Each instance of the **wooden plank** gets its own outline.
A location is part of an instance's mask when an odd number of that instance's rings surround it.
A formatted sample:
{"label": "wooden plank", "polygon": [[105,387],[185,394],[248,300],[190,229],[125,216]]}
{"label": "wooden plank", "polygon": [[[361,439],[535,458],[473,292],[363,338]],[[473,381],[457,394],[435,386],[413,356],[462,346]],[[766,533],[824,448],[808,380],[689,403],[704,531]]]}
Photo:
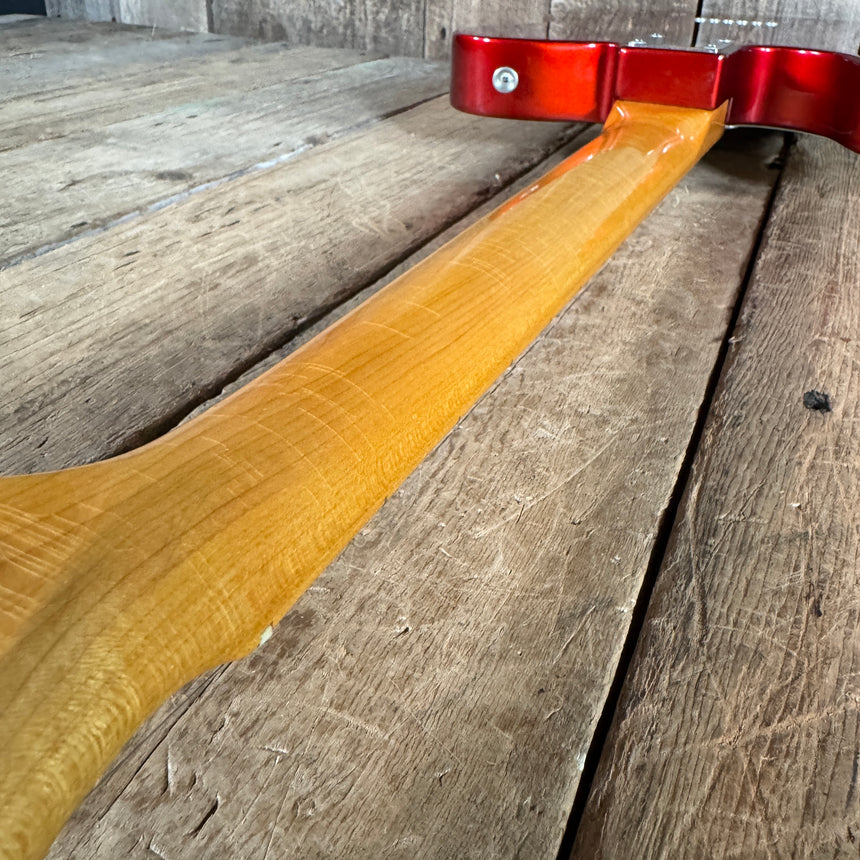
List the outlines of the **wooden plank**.
{"label": "wooden plank", "polygon": [[97,22],[114,21],[119,21],[119,0],[45,0],[46,12],[49,17],[60,17],[66,19],[79,19]]}
{"label": "wooden plank", "polygon": [[[7,199],[3,212],[4,246],[0,264],[43,252],[44,248],[151,207],[160,207],[214,180],[284,160],[351,129],[439,95],[447,89],[447,70],[440,64],[406,58],[374,61],[315,73],[305,51],[292,71],[308,67],[306,76],[243,92],[241,66],[237,66],[233,90],[222,95],[179,105],[153,113],[9,151],[2,155],[3,186]],[[276,56],[271,62],[273,76],[279,65]],[[331,64],[329,55],[323,56],[323,67]]]}
{"label": "wooden plank", "polygon": [[852,0],[798,0],[788,3],[781,3],[776,0],[704,0],[700,16],[697,44],[703,45],[724,40],[730,42],[791,45],[803,47],[842,51],[855,55],[860,49],[860,7]]}
{"label": "wooden plank", "polygon": [[5,14],[0,14],[0,27],[5,27],[14,24],[38,20],[41,16],[29,14],[23,14],[7,13]]}
{"label": "wooden plank", "polygon": [[[809,622],[821,597],[817,577],[853,613],[853,572],[841,563],[854,551],[838,513],[853,486],[840,480],[839,497],[829,496],[810,465],[816,448],[850,432],[836,427],[823,440],[803,408],[801,392],[788,392],[804,375],[819,376],[833,385],[849,385],[843,355],[819,348],[816,331],[840,307],[850,316],[853,254],[859,227],[850,214],[858,193],[857,158],[832,143],[805,139],[793,150],[736,335],[733,355],[721,384],[625,686],[573,850],[575,857],[612,856],[634,836],[640,856],[816,856],[852,854],[857,815],[852,786],[856,773],[853,728],[839,723],[845,700],[857,695],[838,638],[843,635],[850,653],[852,629],[840,611],[825,630]],[[698,44],[724,37],[747,42],[794,43],[853,51],[853,3],[817,5],[813,17],[803,4],[704,3]],[[808,288],[828,271],[826,298],[810,301]],[[842,559],[812,551],[832,541],[840,547]],[[813,503],[797,481],[812,485]],[[833,507],[838,510],[831,522],[819,526]]]}
{"label": "wooden plank", "polygon": [[[860,160],[832,142],[803,137],[792,152],[744,306],[728,364],[696,460],[666,562],[661,573],[574,852],[576,857],[615,856],[636,840],[638,857],[703,855],[711,857],[855,856],[860,828],[857,781],[860,739],[857,716],[860,667],[857,501],[860,496],[856,390],[860,360],[857,338],[860,225]],[[810,389],[828,393],[832,412],[810,410],[816,399],[804,396]]]}
{"label": "wooden plank", "polygon": [[173,63],[237,48],[244,44],[244,40],[223,36],[190,35],[140,28],[42,18],[36,21],[0,28],[0,77],[4,81],[0,101],[24,95],[35,95],[59,88],[69,88],[98,80],[109,81],[128,71]]}
{"label": "wooden plank", "polygon": [[208,33],[207,0],[183,0],[179,3],[168,0],[119,0],[119,20],[125,23],[160,28]]}
{"label": "wooden plank", "polygon": [[347,3],[331,0],[316,2],[289,0],[212,0],[212,31],[217,32],[289,43],[379,51],[396,55],[422,56],[424,28],[424,0],[393,3],[365,1]]}
{"label": "wooden plank", "polygon": [[206,0],[186,0],[176,3],[165,0],[46,0],[46,11],[49,16],[67,19],[84,19],[90,21],[112,21],[178,31],[208,32]]}
{"label": "wooden plank", "polygon": [[[549,0],[484,0],[474,3],[467,0],[426,0],[426,28],[424,36],[424,52],[427,57],[442,58],[449,57],[451,52],[451,38],[454,32],[478,33],[483,35],[528,38],[546,38],[549,18]],[[602,18],[603,9],[596,4],[587,4],[598,18]]]}
{"label": "wooden plank", "polygon": [[[4,134],[0,144],[0,152],[34,142],[57,138],[91,129],[99,129],[124,120],[232,96],[238,98],[276,83],[280,85],[315,74],[344,68],[374,59],[366,54],[333,49],[305,48],[287,48],[282,44],[244,46],[200,57],[192,57],[165,64],[132,65],[118,68],[114,76],[71,86],[65,85],[9,99],[3,104]],[[277,92],[266,94],[266,101],[271,103]],[[439,70],[440,88],[445,78]]]}
{"label": "wooden plank", "polygon": [[[596,3],[584,5],[574,0],[552,0],[549,37],[555,39],[594,40],[616,41],[625,44],[634,39],[644,39],[656,45],[689,46],[693,37],[696,13],[696,3],[685,0],[664,0],[660,3],[635,4],[617,1],[610,6]],[[599,16],[592,11],[597,8],[601,10]]]}
{"label": "wooden plank", "polygon": [[[189,708],[116,799],[106,801],[96,791],[56,844],[51,856],[201,856],[229,844],[232,856],[375,857],[555,856],[588,744],[620,651],[661,515],[670,497],[773,176],[766,166],[776,151],[772,137],[756,153],[720,153],[675,192],[591,286],[405,485],[280,626],[271,641],[245,662],[233,665]],[[704,277],[699,238],[724,236]]]}
{"label": "wooden plank", "polygon": [[507,0],[485,0],[475,3],[464,0],[428,0],[425,45],[425,55],[429,57],[446,57],[450,55],[452,33],[458,31],[500,36],[584,40],[608,40],[626,43],[635,38],[649,38],[655,33],[661,36],[657,43],[686,46],[691,43],[695,25],[696,3],[688,0],[670,0],[661,4],[637,4],[624,0],[608,3],[571,0],[530,0],[526,2],[511,2]]}
{"label": "wooden plank", "polygon": [[[288,163],[235,180],[0,272],[0,363],[9,370],[0,377],[0,402],[11,420],[0,458],[4,471],[40,470],[93,459],[132,445],[211,394],[239,367],[239,372],[286,339],[309,319],[372,281],[450,222],[557,147],[568,133],[560,126],[487,120],[456,113],[443,97]],[[124,390],[136,393],[128,403]]]}

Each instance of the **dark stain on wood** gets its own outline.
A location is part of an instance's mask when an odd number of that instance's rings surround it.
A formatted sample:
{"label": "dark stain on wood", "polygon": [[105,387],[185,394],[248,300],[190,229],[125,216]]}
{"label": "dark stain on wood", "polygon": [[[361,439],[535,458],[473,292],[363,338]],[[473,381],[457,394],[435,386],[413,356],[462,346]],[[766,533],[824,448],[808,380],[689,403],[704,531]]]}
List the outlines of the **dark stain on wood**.
{"label": "dark stain on wood", "polygon": [[193,175],[190,171],[172,169],[174,170],[169,170],[159,171],[154,174],[154,179],[169,181],[184,181],[193,179]]}
{"label": "dark stain on wood", "polygon": [[803,406],[808,410],[827,413],[832,411],[831,401],[828,393],[813,389],[804,392],[802,399]]}

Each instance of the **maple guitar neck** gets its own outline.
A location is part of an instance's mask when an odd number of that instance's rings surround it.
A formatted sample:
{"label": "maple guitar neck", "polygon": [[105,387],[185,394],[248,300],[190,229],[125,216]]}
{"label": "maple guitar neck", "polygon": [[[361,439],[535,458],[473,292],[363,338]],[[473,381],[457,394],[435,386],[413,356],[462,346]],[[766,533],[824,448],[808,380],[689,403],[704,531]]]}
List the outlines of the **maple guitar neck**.
{"label": "maple guitar neck", "polygon": [[0,478],[0,857],[40,857],[66,819],[143,719],[183,684],[213,666],[246,655],[385,500],[722,133],[725,108],[711,111],[617,102],[601,135],[529,188],[486,217],[271,370],[207,412],[143,448],[110,460],[52,474]]}

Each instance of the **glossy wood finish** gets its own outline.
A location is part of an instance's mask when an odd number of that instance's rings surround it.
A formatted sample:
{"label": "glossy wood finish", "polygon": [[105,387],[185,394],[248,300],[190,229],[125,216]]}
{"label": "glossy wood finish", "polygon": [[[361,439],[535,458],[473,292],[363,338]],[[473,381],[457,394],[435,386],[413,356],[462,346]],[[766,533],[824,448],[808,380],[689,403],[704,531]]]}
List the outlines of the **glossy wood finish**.
{"label": "glossy wood finish", "polygon": [[13,692],[0,719],[4,839],[33,857],[43,851],[74,805],[141,720],[174,689],[208,667],[247,653],[425,454],[541,329],[720,134],[722,113],[618,105],[600,138],[257,381],[191,423],[131,455],[61,473],[5,479],[1,487],[5,596],[0,686]]}
{"label": "glossy wood finish", "polygon": [[[778,134],[720,141],[646,219],[583,290],[407,479],[286,615],[264,647],[189,684],[147,720],[67,823],[49,855],[52,860],[150,859],[152,849],[169,858],[212,856],[326,858],[555,858],[589,748],[626,639],[635,627],[635,607],[654,555],[661,551],[661,530],[694,430],[769,195],[779,172],[768,167],[781,149]],[[500,195],[512,197],[573,151],[570,146]],[[469,225],[462,222],[445,231],[452,237]]]}

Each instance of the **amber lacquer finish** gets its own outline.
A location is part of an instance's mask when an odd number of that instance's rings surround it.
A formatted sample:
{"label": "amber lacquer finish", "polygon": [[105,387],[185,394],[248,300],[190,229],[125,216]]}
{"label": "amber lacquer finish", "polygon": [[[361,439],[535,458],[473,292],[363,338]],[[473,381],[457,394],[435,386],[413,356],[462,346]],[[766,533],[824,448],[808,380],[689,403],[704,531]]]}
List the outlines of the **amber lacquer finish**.
{"label": "amber lacquer finish", "polygon": [[201,416],[131,454],[64,472],[0,479],[0,857],[37,857],[45,852],[66,818],[142,720],[172,692],[206,669],[248,653],[388,496],[510,363],[518,356],[721,133],[724,112],[618,103],[600,136],[530,188],[488,216],[271,370]]}

